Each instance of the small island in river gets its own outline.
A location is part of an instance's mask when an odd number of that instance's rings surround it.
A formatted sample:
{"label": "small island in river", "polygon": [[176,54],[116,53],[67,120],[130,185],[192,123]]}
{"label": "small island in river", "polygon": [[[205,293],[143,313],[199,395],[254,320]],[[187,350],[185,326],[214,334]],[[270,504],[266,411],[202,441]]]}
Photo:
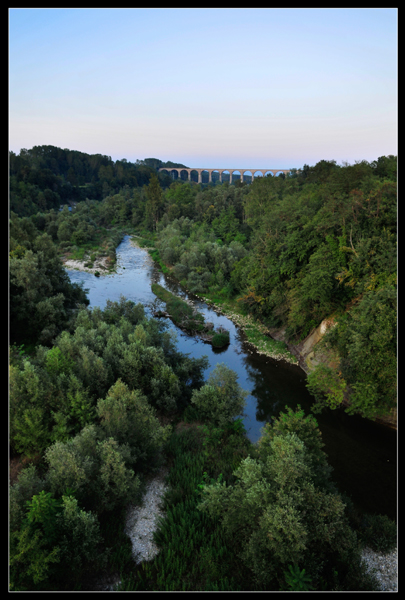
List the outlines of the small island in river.
{"label": "small island in river", "polygon": [[213,323],[206,322],[202,314],[198,313],[194,307],[176,296],[158,284],[153,283],[151,287],[154,294],[166,304],[166,311],[158,310],[154,312],[154,317],[169,317],[177,326],[191,335],[196,335],[206,342],[211,344],[217,348],[223,347],[229,344],[230,340],[229,332],[220,326],[215,331]]}

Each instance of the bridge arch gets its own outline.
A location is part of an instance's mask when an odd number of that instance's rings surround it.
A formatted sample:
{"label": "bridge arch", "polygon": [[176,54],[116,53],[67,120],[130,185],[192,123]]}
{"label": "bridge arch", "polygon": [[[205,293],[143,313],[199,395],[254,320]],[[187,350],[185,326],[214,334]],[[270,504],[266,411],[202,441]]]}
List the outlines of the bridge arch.
{"label": "bridge arch", "polygon": [[198,170],[194,169],[191,169],[189,170],[190,174],[190,181],[197,183],[199,182],[199,175]]}
{"label": "bridge arch", "polygon": [[231,182],[233,183],[239,180],[242,180],[242,171],[238,169],[234,169],[236,170],[232,170],[231,174],[232,176]]}
{"label": "bridge arch", "polygon": [[219,170],[217,169],[213,169],[211,172],[211,182],[214,183],[221,182],[221,175]]}

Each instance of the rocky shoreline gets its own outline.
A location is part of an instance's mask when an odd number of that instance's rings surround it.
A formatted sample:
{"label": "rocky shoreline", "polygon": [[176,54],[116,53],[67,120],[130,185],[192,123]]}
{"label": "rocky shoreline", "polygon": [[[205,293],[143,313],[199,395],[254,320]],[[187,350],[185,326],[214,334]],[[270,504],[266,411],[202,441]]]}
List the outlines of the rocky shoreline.
{"label": "rocky shoreline", "polygon": [[92,267],[86,267],[85,265],[88,259],[86,259],[81,261],[64,258],[63,261],[65,268],[69,269],[76,270],[93,273],[94,275],[97,271],[101,274],[108,271],[108,257],[101,257],[95,260]]}

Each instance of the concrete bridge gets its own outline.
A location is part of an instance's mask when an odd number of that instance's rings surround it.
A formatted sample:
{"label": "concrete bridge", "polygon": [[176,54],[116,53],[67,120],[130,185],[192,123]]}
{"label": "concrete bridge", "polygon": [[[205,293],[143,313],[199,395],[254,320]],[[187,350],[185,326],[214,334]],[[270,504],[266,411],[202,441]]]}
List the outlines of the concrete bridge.
{"label": "concrete bridge", "polygon": [[232,183],[232,175],[237,172],[240,176],[241,181],[243,181],[243,176],[248,173],[251,175],[253,182],[254,177],[257,173],[261,173],[263,177],[270,172],[274,177],[280,173],[288,174],[292,169],[220,169],[210,168],[212,169],[204,168],[176,168],[164,167],[159,169],[159,171],[167,171],[170,175],[175,170],[178,174],[178,178],[181,178],[181,173],[186,171],[188,181],[191,181],[191,172],[194,171],[198,174],[198,183],[202,183],[202,172],[208,172],[209,180],[210,184],[212,181],[212,173],[216,171],[219,175],[219,179],[222,183],[222,174],[225,172],[229,173],[230,177],[230,183]]}

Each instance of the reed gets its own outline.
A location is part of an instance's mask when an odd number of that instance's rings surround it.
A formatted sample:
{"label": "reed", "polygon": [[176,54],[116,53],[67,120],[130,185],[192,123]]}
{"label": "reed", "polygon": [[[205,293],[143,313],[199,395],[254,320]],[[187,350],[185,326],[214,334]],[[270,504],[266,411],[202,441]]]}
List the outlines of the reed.
{"label": "reed", "polygon": [[[247,588],[245,579],[247,575],[233,548],[228,547],[219,521],[198,510],[201,492],[201,483],[211,478],[212,471],[207,471],[207,465],[219,460],[218,467],[229,473],[229,469],[224,463],[228,458],[228,452],[221,458],[221,451],[218,444],[213,442],[213,436],[209,428],[194,425],[190,428],[173,433],[167,447],[167,453],[170,469],[167,479],[168,489],[164,497],[165,517],[161,518],[154,536],[154,542],[160,547],[160,552],[154,559],[138,568],[130,576],[126,576],[119,589],[127,591],[240,591]],[[223,428],[221,442],[222,450],[235,434],[239,439],[241,448],[246,448],[246,440],[242,430],[235,431],[231,428]],[[239,460],[247,454],[243,450],[239,455]]]}

